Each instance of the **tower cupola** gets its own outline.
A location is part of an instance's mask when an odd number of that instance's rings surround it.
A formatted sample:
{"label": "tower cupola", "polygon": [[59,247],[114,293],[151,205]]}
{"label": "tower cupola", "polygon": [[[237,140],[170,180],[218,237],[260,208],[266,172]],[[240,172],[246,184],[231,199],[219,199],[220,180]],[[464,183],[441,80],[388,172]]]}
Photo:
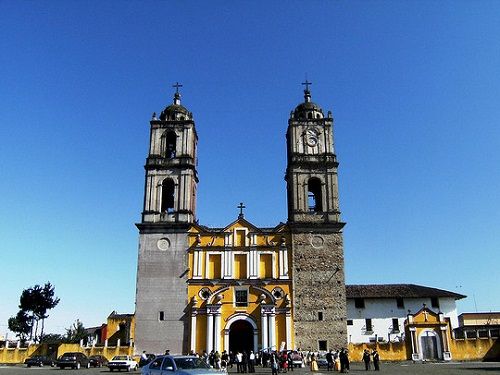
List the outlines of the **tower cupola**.
{"label": "tower cupola", "polygon": [[160,114],[160,120],[162,121],[175,120],[179,121],[188,120],[192,120],[192,113],[186,108],[181,104],[181,94],[177,91],[174,95],[173,104],[168,105]]}
{"label": "tower cupola", "polygon": [[320,119],[324,118],[323,111],[321,107],[311,101],[311,93],[308,87],[304,91],[304,102],[298,105],[295,109],[292,116],[293,118],[298,120],[315,119]]}

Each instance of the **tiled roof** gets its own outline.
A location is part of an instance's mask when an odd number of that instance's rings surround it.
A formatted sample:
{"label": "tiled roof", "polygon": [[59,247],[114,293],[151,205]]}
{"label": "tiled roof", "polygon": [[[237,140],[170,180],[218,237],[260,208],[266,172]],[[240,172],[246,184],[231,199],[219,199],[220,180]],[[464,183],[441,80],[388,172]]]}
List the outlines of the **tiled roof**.
{"label": "tiled roof", "polygon": [[418,298],[441,297],[450,297],[456,300],[466,298],[466,296],[456,293],[440,289],[418,285],[412,284],[369,284],[367,285],[346,285],[346,292],[347,298],[396,298],[400,297],[405,298]]}

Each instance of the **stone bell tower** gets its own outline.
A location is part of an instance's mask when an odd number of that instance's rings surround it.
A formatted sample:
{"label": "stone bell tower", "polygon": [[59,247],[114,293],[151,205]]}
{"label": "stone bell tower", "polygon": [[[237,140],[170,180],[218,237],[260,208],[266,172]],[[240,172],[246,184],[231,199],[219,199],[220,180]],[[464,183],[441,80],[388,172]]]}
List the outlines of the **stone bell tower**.
{"label": "stone bell tower", "polygon": [[347,342],[346,317],[346,303],[342,229],[345,224],[340,219],[337,174],[338,164],[334,149],[333,119],[330,111],[325,118],[322,108],[311,101],[310,82],[305,81],[304,102],[298,105],[292,113],[288,122],[287,137],[287,168],[286,172],[288,207],[288,224],[291,234],[293,294],[293,314],[296,347],[305,350],[326,350],[344,347]]}
{"label": "stone bell tower", "polygon": [[187,232],[190,226],[195,221],[196,193],[198,179],[196,167],[196,157],[197,135],[192,114],[181,103],[181,97],[178,90],[181,85],[175,84],[176,90],[172,104],[167,106],[161,113],[158,119],[155,113],[150,123],[150,144],[145,166],[145,186],[144,203],[141,223],[137,224],[140,233],[136,297],[136,311],[135,352],[140,353],[144,350],[154,353],[161,353],[168,349],[174,354],[181,354],[187,352],[188,335],[184,314],[187,304],[187,276],[188,270],[186,250],[188,246]]}

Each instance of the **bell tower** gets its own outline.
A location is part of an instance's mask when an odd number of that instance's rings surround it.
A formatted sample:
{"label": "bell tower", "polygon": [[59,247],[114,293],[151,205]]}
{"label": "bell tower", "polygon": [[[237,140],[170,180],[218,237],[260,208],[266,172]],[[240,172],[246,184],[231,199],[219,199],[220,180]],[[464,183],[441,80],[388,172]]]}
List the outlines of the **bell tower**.
{"label": "bell tower", "polygon": [[301,349],[322,350],[337,349],[347,344],[346,309],[342,228],[346,225],[340,219],[337,170],[338,164],[334,149],[333,117],[330,111],[325,117],[321,107],[311,101],[310,82],[305,81],[304,102],[300,104],[291,112],[287,132],[287,167],[285,179],[287,183],[288,213],[288,224],[291,233],[294,321],[296,346]]}
{"label": "bell tower", "polygon": [[145,166],[145,189],[143,210],[141,223],[137,224],[140,233],[136,295],[136,317],[135,352],[140,353],[144,350],[155,353],[160,353],[168,349],[173,353],[181,354],[187,352],[188,332],[184,316],[187,303],[187,286],[188,262],[186,250],[188,246],[188,231],[196,216],[196,195],[198,179],[197,172],[196,148],[198,139],[192,114],[182,105],[179,87],[183,86],[177,83],[173,102],[162,111],[159,118],[154,113],[150,123],[150,144]]}
{"label": "bell tower", "polygon": [[142,216],[142,223],[177,223],[182,224],[193,223],[195,219],[196,193],[198,179],[196,167],[196,156],[197,136],[192,115],[181,103],[178,89],[182,85],[176,84],[177,91],[174,95],[173,103],[165,108],[158,119],[154,113],[151,123],[149,154],[147,158],[145,167],[146,173],[144,205]]}

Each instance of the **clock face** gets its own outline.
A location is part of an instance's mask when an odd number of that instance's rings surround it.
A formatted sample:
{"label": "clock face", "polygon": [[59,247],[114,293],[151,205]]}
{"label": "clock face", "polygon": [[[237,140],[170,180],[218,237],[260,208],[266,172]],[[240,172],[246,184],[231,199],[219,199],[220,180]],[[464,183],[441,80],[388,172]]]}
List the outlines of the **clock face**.
{"label": "clock face", "polygon": [[318,141],[318,132],[314,129],[312,128],[310,128],[306,130],[304,137],[305,142],[308,146],[313,147],[317,145]]}

